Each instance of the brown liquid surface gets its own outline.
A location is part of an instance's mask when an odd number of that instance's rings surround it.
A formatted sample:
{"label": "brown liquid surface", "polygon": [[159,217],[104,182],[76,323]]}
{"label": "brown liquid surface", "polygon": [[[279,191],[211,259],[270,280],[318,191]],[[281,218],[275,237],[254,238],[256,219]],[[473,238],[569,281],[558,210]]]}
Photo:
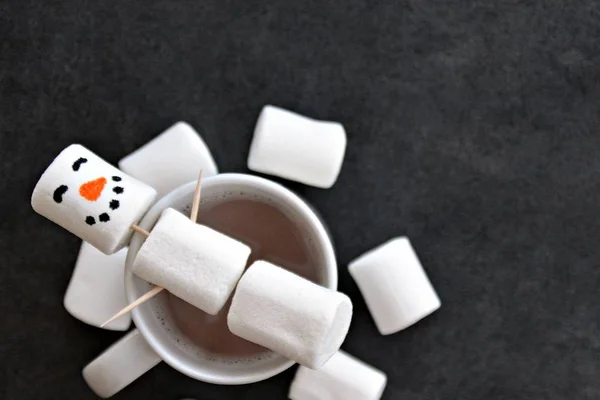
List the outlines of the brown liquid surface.
{"label": "brown liquid surface", "polygon": [[[300,238],[300,232],[290,220],[274,207],[252,200],[234,199],[214,206],[209,205],[199,211],[199,222],[249,245],[252,250],[247,267],[257,260],[266,260],[293,272],[314,282],[318,281],[316,268],[307,247]],[[168,292],[167,303],[175,324],[186,337],[195,344],[210,353],[223,356],[249,356],[266,351],[263,347],[247,341],[232,334],[227,327],[227,316],[231,299],[218,315],[214,316],[208,314],[173,295]]]}

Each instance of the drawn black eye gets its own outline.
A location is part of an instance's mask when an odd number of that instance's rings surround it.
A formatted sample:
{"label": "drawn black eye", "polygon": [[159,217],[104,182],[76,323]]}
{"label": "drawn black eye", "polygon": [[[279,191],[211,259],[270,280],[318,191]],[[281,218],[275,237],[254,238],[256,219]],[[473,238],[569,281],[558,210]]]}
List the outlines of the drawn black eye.
{"label": "drawn black eye", "polygon": [[122,180],[122,178],[118,176],[113,176],[112,179],[113,181],[118,182]]}
{"label": "drawn black eye", "polygon": [[67,192],[68,188],[66,185],[62,185],[55,189],[55,190],[53,194],[53,200],[57,203],[61,203],[63,199],[63,195]]}
{"label": "drawn black eye", "polygon": [[78,171],[80,167],[82,164],[87,162],[88,160],[85,158],[79,158],[73,163],[72,168],[74,171]]}

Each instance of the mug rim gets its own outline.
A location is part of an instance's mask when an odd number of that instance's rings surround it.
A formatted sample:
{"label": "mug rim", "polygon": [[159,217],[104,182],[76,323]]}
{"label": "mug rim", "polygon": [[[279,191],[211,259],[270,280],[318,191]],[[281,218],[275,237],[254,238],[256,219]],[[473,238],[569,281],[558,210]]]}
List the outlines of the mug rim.
{"label": "mug rim", "polygon": [[[309,204],[289,189],[280,184],[267,179],[252,175],[240,173],[224,173],[208,177],[203,179],[203,187],[217,185],[223,185],[248,184],[273,194],[295,210],[311,227],[316,234],[314,240],[316,244],[323,253],[325,268],[324,282],[319,284],[336,291],[338,282],[337,264],[332,242],[322,221]],[[179,372],[198,380],[209,383],[227,385],[236,385],[252,383],[264,380],[283,372],[295,364],[293,360],[283,358],[281,363],[240,376],[232,376],[221,374],[208,373],[202,369],[191,367],[181,363],[176,355],[167,347],[162,345],[158,336],[146,321],[140,310],[137,308],[132,311],[132,317],[137,328],[148,343],[159,356],[164,361]],[[197,181],[191,181],[176,188],[162,197],[154,204],[150,208],[138,224],[143,229],[150,231],[162,211],[170,206],[178,199],[194,192]],[[127,254],[124,277],[126,295],[129,303],[135,301],[138,296],[135,289],[132,267],[133,262],[145,238],[140,234],[136,232],[132,237]]]}

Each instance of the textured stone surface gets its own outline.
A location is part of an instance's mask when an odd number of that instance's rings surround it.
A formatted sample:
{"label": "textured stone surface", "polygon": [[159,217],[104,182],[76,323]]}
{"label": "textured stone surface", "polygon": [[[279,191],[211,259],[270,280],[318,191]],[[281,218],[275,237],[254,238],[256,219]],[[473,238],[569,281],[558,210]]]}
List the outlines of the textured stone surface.
{"label": "textured stone surface", "polygon": [[[93,2],[89,1],[0,1],[0,206],[3,211],[0,227],[2,333],[3,393],[7,399],[95,399],[81,377],[81,368],[122,335],[89,327],[71,317],[61,305],[81,241],[33,212],[28,201],[35,183],[54,155],[72,142],[81,142],[113,164],[175,122],[183,119],[200,131],[222,171],[244,171],[255,121],[264,104],[274,104],[312,117],[343,122],[349,139],[343,170],[331,191],[285,183],[313,202],[330,226],[340,264],[340,289],[355,301],[354,320],[343,349],[385,372],[389,379],[383,400],[595,399],[600,397],[600,303],[597,298],[600,281],[600,142],[600,81],[600,4],[596,0],[548,1],[315,0],[278,2],[231,0]],[[381,338],[345,265],[374,246],[396,235],[408,235],[444,305],[438,312],[399,334]],[[247,387],[224,387],[195,382],[162,363],[114,399],[284,399],[295,371]]]}

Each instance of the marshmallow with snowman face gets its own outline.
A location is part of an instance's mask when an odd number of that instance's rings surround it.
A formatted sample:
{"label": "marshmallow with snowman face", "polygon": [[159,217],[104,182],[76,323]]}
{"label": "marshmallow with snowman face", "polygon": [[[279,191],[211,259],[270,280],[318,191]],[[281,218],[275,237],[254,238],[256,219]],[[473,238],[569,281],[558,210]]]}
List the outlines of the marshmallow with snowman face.
{"label": "marshmallow with snowman face", "polygon": [[54,160],[42,175],[32,193],[31,204],[35,211],[69,231],[107,255],[113,254],[128,245],[133,232],[131,228],[132,224],[137,224],[155,200],[157,190],[129,176],[111,165],[81,145],[73,144],[62,151]]}

